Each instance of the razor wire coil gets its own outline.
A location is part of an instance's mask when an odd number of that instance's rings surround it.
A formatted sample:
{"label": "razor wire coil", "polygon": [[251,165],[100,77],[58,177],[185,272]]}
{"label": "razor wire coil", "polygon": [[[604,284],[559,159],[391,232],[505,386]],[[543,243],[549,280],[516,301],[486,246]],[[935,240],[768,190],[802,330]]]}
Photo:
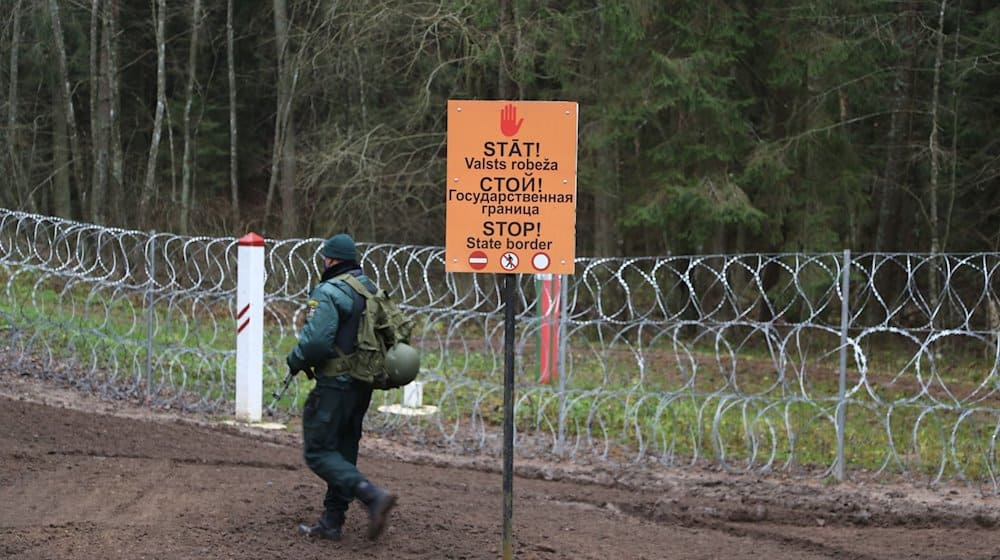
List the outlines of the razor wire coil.
{"label": "razor wire coil", "polygon": [[[564,355],[554,381],[539,383],[541,337],[553,325],[536,313],[542,293],[532,275],[517,276],[517,390],[515,427],[519,454],[554,454],[574,460],[651,461],[671,466],[707,462],[729,470],[766,471],[811,467],[818,477],[832,473],[837,459],[830,448],[837,434],[852,440],[845,453],[856,473],[980,481],[997,490],[997,435],[1000,431],[1000,254],[870,254],[793,253],[575,259],[576,274],[565,277],[565,314],[558,318]],[[48,371],[69,361],[72,382],[109,396],[140,399],[151,404],[220,413],[232,406],[235,385],[236,237],[189,236],[119,229],[0,209],[0,327],[7,341],[0,349],[17,360],[40,359]],[[423,354],[425,393],[440,412],[426,419],[370,414],[369,425],[388,430],[401,427],[464,449],[495,449],[503,367],[503,291],[493,275],[446,273],[443,248],[359,242],[364,270],[419,320],[415,343]],[[305,299],[320,278],[319,239],[265,239],[265,386],[277,387],[283,374],[283,360],[304,320]],[[288,414],[307,388],[297,379],[286,402]],[[837,408],[845,405],[851,422],[838,434]],[[378,393],[376,405],[399,398],[398,392]],[[843,293],[841,278],[849,273],[851,292]],[[846,369],[836,363],[842,347],[847,353]],[[842,397],[835,388],[841,374],[846,386]]]}

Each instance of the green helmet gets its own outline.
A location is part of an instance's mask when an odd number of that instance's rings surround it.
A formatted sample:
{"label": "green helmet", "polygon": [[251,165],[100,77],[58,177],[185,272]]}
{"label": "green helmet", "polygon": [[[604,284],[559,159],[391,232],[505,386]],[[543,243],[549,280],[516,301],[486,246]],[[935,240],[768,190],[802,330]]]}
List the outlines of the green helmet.
{"label": "green helmet", "polygon": [[389,379],[390,385],[398,387],[403,386],[413,381],[416,377],[419,371],[419,355],[417,350],[408,344],[403,342],[398,342],[386,352],[385,359],[385,366]]}

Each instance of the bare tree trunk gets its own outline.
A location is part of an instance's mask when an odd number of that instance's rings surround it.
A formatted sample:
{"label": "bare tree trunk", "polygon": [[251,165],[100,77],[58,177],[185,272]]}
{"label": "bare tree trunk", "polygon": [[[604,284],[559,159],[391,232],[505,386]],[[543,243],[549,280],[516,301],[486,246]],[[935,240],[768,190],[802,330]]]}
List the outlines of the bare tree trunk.
{"label": "bare tree trunk", "polygon": [[65,218],[73,218],[70,172],[70,160],[67,146],[68,136],[65,108],[61,105],[61,96],[58,89],[54,89],[52,104],[53,126],[53,135],[52,144],[54,165],[53,178],[52,207],[55,215]]}
{"label": "bare tree trunk", "polygon": [[275,143],[272,159],[272,174],[267,197],[265,217],[269,214],[274,189],[277,184],[281,200],[280,232],[285,238],[295,236],[298,216],[298,205],[295,193],[295,176],[296,172],[295,149],[295,135],[292,105],[295,78],[288,49],[289,29],[286,0],[274,0],[274,18],[278,66],[278,86]]}
{"label": "bare tree trunk", "polygon": [[[170,189],[169,201],[174,202],[178,200],[177,156],[175,142],[174,133],[175,127],[171,113],[170,106],[165,104],[164,109],[165,128],[168,148],[167,152],[169,159]],[[163,102],[166,103],[166,97]]]}
{"label": "bare tree trunk", "polygon": [[98,223],[105,223],[104,204],[108,171],[108,149],[110,144],[109,125],[108,121],[110,110],[108,103],[107,80],[107,52],[98,46],[102,44],[101,37],[101,24],[103,20],[99,14],[103,8],[100,0],[92,0],[91,13],[90,48],[90,111],[92,155],[93,163],[89,205],[89,214],[92,220]]}
{"label": "bare tree trunk", "polygon": [[[847,210],[848,214],[848,223],[847,248],[852,249],[859,247],[859,240],[862,234],[857,217],[858,211],[854,202],[848,204]],[[847,124],[850,118],[849,97],[846,91],[841,90],[838,94],[839,102],[839,113],[840,123]],[[848,187],[845,183],[844,188],[844,200],[850,200],[851,196]]]}
{"label": "bare tree trunk", "polygon": [[100,167],[100,159],[97,154],[99,147],[98,109],[97,105],[99,96],[98,59],[99,31],[98,22],[99,18],[100,0],[92,0],[91,7],[89,53],[89,70],[90,94],[88,98],[88,108],[90,133],[92,138],[91,147],[94,165],[91,169],[91,190],[97,188],[97,174]]}
{"label": "bare tree trunk", "polygon": [[281,231],[284,238],[290,238],[299,235],[299,205],[297,200],[295,182],[297,169],[296,130],[291,117],[291,110],[286,116],[286,132],[284,136],[284,145],[282,151],[282,163],[280,177],[281,208],[282,212],[281,219]]}
{"label": "bare tree trunk", "polygon": [[115,20],[117,9],[113,4],[114,0],[92,0],[90,61],[91,65],[91,94],[90,98],[91,116],[91,134],[94,166],[92,172],[92,182],[90,202],[90,213],[94,222],[105,223],[110,220],[118,222],[121,216],[110,216],[117,206],[108,204],[120,191],[123,180],[123,158],[120,142],[120,127],[117,116],[120,112],[117,92],[118,84],[115,45]]}
{"label": "bare tree trunk", "polygon": [[238,144],[236,102],[236,92],[234,58],[233,0],[227,0],[227,53],[229,96],[230,140],[230,175],[231,209],[234,221],[239,224],[240,217],[238,183],[238,167],[237,148]]}
{"label": "bare tree trunk", "polygon": [[506,100],[511,98],[513,89],[509,69],[515,48],[514,42],[511,38],[514,15],[511,0],[499,0],[499,26],[498,31],[501,55],[498,65],[498,99]]}
{"label": "bare tree trunk", "polygon": [[166,105],[165,48],[165,26],[166,12],[165,0],[154,0],[152,7],[154,20],[157,51],[157,91],[153,127],[146,167],[146,171],[142,194],[140,201],[140,214],[146,217],[151,202],[155,196],[156,190],[157,161],[162,131],[164,113]]}
{"label": "bare tree trunk", "polygon": [[191,110],[193,101],[196,78],[197,51],[201,12],[201,0],[193,0],[192,19],[192,34],[190,43],[188,65],[189,71],[183,120],[184,147],[183,151],[182,172],[181,211],[180,231],[188,234],[190,223],[190,213],[193,195],[192,188],[192,172],[193,142],[191,120]]}
{"label": "bare tree trunk", "polygon": [[285,101],[283,97],[284,90],[283,85],[285,73],[284,69],[287,43],[287,21],[286,6],[284,0],[273,0],[275,32],[276,38],[276,70],[278,83],[274,133],[272,153],[271,171],[265,204],[264,219],[269,220],[278,178],[282,142],[284,106]]}
{"label": "bare tree trunk", "polygon": [[934,70],[931,111],[931,130],[929,138],[930,164],[929,193],[931,241],[930,252],[934,255],[941,251],[940,229],[938,205],[938,198],[940,166],[940,150],[938,138],[940,128],[938,123],[940,79],[941,69],[943,58],[944,36],[944,18],[947,0],[942,0],[940,7],[938,23],[936,52]]}
{"label": "bare tree trunk", "polygon": [[[947,0],[942,0],[939,12],[933,82],[931,112],[931,130],[929,138],[930,164],[929,191],[929,222],[931,240],[930,247],[931,258],[936,259],[942,249],[941,245],[938,200],[940,165],[939,128],[938,119],[940,80],[944,43],[944,18]],[[939,294],[940,286],[938,266],[929,266],[928,271],[932,310],[931,314],[932,322],[936,315],[940,300]]]}
{"label": "bare tree trunk", "polygon": [[49,0],[48,5],[55,45],[55,53],[58,70],[58,78],[60,82],[59,92],[66,117],[66,126],[68,134],[73,171],[77,189],[80,194],[80,207],[83,212],[87,207],[87,191],[84,180],[84,161],[79,142],[79,138],[72,99],[72,90],[70,83],[62,28],[57,0]]}
{"label": "bare tree trunk", "polygon": [[[108,58],[108,83],[110,114],[110,181],[109,188],[111,200],[119,200],[124,194],[124,158],[121,134],[121,106],[117,46],[118,46],[118,0],[107,0],[105,11],[105,47]],[[121,223],[126,216],[116,211],[114,217],[115,223]],[[121,205],[111,205],[109,208],[121,210]]]}
{"label": "bare tree trunk", "polygon": [[876,252],[897,249],[896,239],[898,235],[896,220],[898,216],[902,178],[901,173],[902,152],[909,134],[909,116],[905,110],[912,95],[912,77],[915,53],[916,15],[912,0],[907,0],[900,4],[899,10],[903,26],[900,32],[900,48],[905,54],[895,78],[889,130],[886,137],[887,153],[883,174],[879,182],[879,210],[874,243]]}
{"label": "bare tree trunk", "polygon": [[20,44],[20,24],[21,0],[17,0],[13,7],[10,58],[10,75],[6,142],[10,161],[10,175],[14,187],[12,205],[25,205],[28,188],[24,181],[18,146],[19,138],[17,119],[18,100],[18,63]]}
{"label": "bare tree trunk", "polygon": [[276,105],[277,111],[275,118],[275,125],[272,154],[271,170],[265,202],[264,217],[265,221],[270,219],[274,196],[278,180],[279,166],[280,148],[282,144],[282,114],[280,97],[279,93],[279,100]]}
{"label": "bare tree trunk", "polygon": [[[945,212],[945,222],[943,226],[942,248],[948,247],[948,242],[950,235],[955,198],[957,190],[958,148],[958,97],[957,86],[953,85],[951,94],[952,100],[951,110],[952,114],[952,134],[951,151],[952,155],[947,208]],[[957,67],[959,59],[959,54],[961,26],[961,2],[959,2],[958,16],[954,35],[955,39],[952,63]]]}

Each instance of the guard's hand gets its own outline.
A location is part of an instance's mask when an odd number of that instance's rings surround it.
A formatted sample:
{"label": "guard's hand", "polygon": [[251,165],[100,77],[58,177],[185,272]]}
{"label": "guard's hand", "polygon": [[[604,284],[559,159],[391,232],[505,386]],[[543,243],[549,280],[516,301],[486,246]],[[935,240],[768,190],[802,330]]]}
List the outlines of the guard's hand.
{"label": "guard's hand", "polygon": [[300,372],[305,374],[310,381],[316,378],[312,368],[298,365],[291,354],[285,359],[288,366],[289,376],[294,377]]}
{"label": "guard's hand", "polygon": [[299,370],[290,368],[289,370],[289,374],[292,378],[299,373],[304,373],[310,381],[316,377],[311,368],[307,368]]}
{"label": "guard's hand", "polygon": [[301,365],[300,361],[296,359],[293,353],[289,353],[286,359],[286,364],[288,367],[289,375],[293,377],[299,373],[299,372],[306,371],[305,367]]}

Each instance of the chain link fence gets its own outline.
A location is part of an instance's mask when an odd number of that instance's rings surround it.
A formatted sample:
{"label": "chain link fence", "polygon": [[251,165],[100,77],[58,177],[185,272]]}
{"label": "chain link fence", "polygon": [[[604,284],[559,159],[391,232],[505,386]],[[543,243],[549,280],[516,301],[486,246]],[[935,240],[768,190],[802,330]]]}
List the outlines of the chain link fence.
{"label": "chain link fence", "polygon": [[[518,456],[557,456],[567,460],[674,465],[707,464],[738,471],[778,471],[842,479],[904,476],[921,481],[964,480],[998,489],[996,436],[1000,433],[1000,287],[1000,254],[852,254],[848,253],[704,255],[628,258],[577,258],[575,275],[562,277],[561,290],[540,289],[535,275],[517,275],[515,430]],[[223,414],[232,413],[235,389],[236,237],[214,238],[117,229],[0,209],[0,350],[14,371],[42,371],[108,397],[137,400],[155,406]],[[401,401],[401,390],[377,392],[368,427],[473,451],[498,450],[502,417],[504,354],[503,278],[494,275],[445,273],[444,248],[360,243],[364,269],[418,319],[414,343],[422,351],[424,403],[439,407],[436,415],[411,417],[377,412],[378,406]],[[320,239],[265,240],[265,402],[284,376],[284,360],[304,319],[305,300],[320,276]],[[294,416],[309,387],[304,378],[295,380],[278,413]],[[558,370],[546,371],[547,356],[560,355]],[[562,310],[558,315],[538,313],[540,307]]]}

